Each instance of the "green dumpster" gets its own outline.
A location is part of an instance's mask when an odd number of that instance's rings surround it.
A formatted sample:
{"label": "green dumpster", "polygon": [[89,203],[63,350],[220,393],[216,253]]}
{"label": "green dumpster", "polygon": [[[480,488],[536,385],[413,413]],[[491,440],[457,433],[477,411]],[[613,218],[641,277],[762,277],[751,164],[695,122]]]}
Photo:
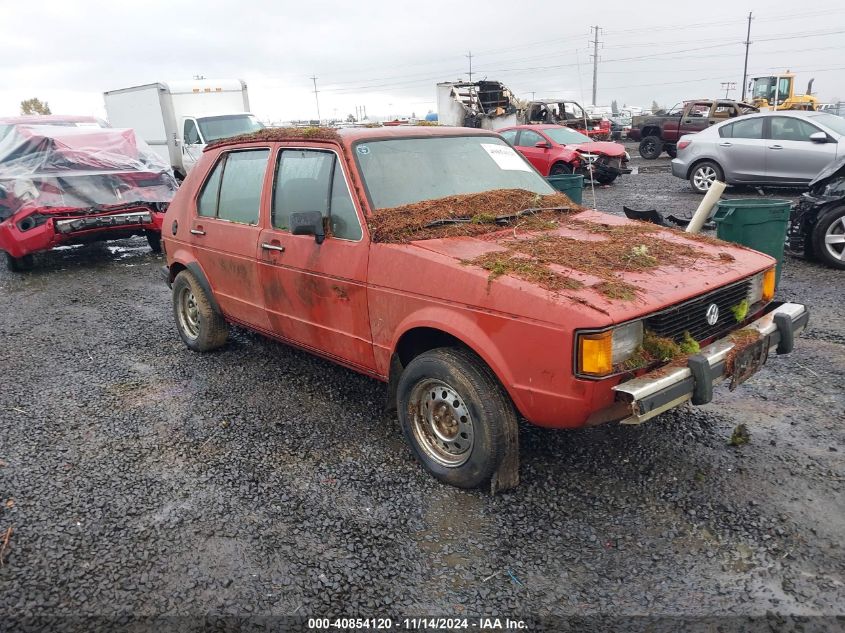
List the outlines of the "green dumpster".
{"label": "green dumpster", "polygon": [[790,201],[775,199],[734,199],[732,200],[719,200],[714,218],[717,225],[717,238],[743,245],[771,256],[777,260],[776,277],[776,284],[779,283],[782,267],[784,246],[791,205]]}
{"label": "green dumpster", "polygon": [[549,176],[547,180],[555,189],[565,194],[575,203],[581,205],[583,197],[583,175],[564,174],[562,175]]}

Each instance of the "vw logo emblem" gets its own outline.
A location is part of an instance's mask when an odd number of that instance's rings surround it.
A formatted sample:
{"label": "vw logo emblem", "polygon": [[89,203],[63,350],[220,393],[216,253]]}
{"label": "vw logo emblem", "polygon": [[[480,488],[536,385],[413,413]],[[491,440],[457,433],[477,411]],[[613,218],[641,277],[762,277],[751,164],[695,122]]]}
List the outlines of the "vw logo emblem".
{"label": "vw logo emblem", "polygon": [[717,304],[713,303],[708,306],[706,313],[706,320],[708,324],[712,326],[716,324],[719,318],[719,308]]}

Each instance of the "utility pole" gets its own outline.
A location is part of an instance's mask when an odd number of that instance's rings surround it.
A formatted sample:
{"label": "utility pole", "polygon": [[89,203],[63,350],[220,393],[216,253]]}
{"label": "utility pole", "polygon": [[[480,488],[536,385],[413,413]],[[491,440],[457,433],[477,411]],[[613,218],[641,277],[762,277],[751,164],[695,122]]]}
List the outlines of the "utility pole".
{"label": "utility pole", "polygon": [[472,59],[473,55],[472,55],[471,51],[468,51],[468,55],[464,56],[468,58],[469,62],[469,82],[472,82]]}
{"label": "utility pole", "polygon": [[728,95],[729,91],[737,89],[736,88],[736,83],[734,82],[721,82],[721,86],[725,91],[725,99],[728,99]]}
{"label": "utility pole", "polygon": [[745,101],[747,82],[747,72],[750,41],[750,33],[752,17],[752,12],[749,12],[748,16],[747,35],[745,43],[745,58],[743,76],[741,101]]}
{"label": "utility pole", "polygon": [[318,121],[318,125],[321,120],[319,104],[318,93],[316,81],[317,81],[317,76],[312,76],[311,78],[313,82],[314,88],[315,100],[317,109]]}
{"label": "utility pole", "polygon": [[593,45],[593,73],[592,96],[592,105],[596,105],[597,101],[597,79],[598,57],[598,49],[599,41],[598,39],[600,27],[597,25],[590,28],[594,32]]}

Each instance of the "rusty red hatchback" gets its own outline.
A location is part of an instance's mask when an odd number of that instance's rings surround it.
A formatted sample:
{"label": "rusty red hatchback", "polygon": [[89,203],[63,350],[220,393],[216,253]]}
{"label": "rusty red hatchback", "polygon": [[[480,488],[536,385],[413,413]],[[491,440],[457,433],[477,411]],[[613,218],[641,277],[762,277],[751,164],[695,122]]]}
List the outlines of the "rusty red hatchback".
{"label": "rusty red hatchback", "polygon": [[316,128],[267,130],[210,145],[168,208],[163,231],[177,330],[188,347],[201,353],[225,345],[230,322],[304,349],[386,382],[388,405],[396,409],[411,451],[436,478],[460,487],[510,488],[518,482],[518,418],[556,429],[612,422],[639,423],[690,400],[697,405],[711,400],[714,385],[727,378],[734,387],[760,368],[771,350],[786,354],[809,317],[804,305],[774,302],[774,261],[765,255],[737,246],[581,208],[551,188],[526,160],[495,133],[459,128],[408,127],[337,130]]}

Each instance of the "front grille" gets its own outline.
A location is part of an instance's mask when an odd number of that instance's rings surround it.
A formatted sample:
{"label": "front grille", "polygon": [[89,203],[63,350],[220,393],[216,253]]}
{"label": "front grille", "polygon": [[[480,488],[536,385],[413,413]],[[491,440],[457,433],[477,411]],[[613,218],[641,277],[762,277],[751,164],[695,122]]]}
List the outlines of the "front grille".
{"label": "front grille", "polygon": [[[645,327],[659,336],[669,338],[679,343],[687,331],[697,342],[717,335],[736,325],[736,320],[731,308],[741,303],[748,295],[750,280],[746,279],[672,307],[645,319]],[[715,324],[711,325],[707,323],[706,313],[709,306],[714,303],[719,307],[719,317]]]}

